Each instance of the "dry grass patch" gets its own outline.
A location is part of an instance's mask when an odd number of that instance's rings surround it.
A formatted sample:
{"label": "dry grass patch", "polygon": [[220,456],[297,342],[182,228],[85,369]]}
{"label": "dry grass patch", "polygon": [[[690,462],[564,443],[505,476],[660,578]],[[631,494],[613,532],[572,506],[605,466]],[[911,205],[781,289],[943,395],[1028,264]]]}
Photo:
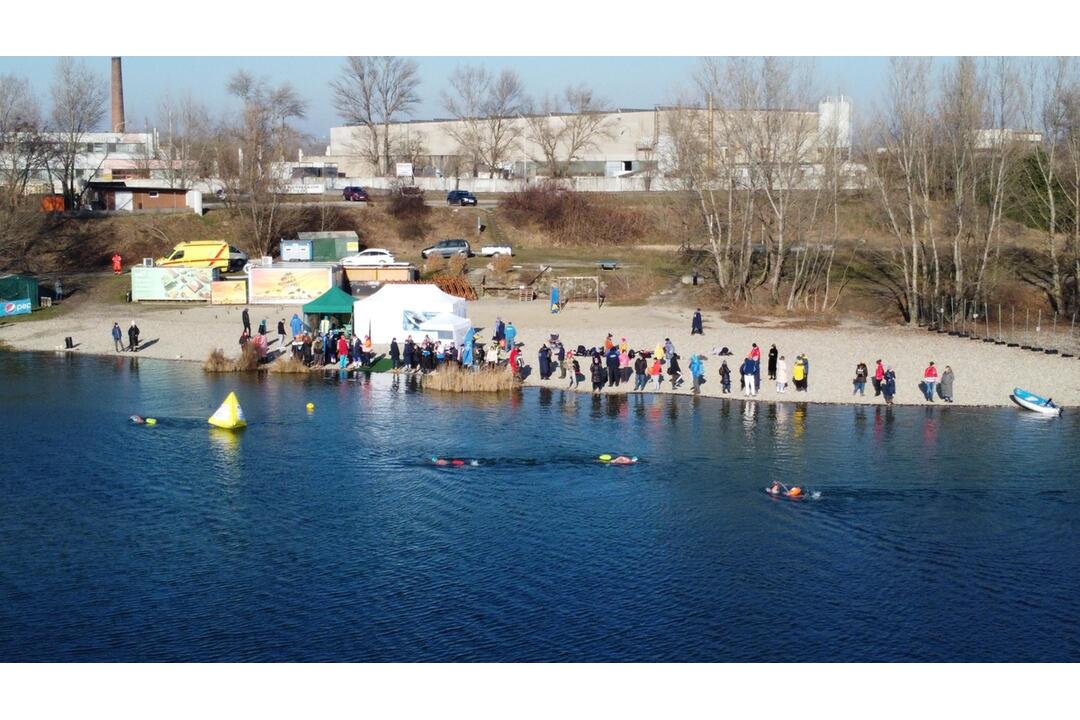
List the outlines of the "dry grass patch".
{"label": "dry grass patch", "polygon": [[240,356],[236,358],[228,358],[222,349],[214,349],[203,364],[204,372],[212,373],[245,372],[257,370],[260,364],[258,351],[251,344],[243,346]]}
{"label": "dry grass patch", "polygon": [[290,374],[301,374],[311,372],[312,368],[308,367],[300,360],[290,355],[279,357],[279,358],[267,367],[268,371],[273,373]]}
{"label": "dry grass patch", "polygon": [[521,386],[521,381],[513,376],[508,368],[485,368],[475,371],[462,369],[456,365],[445,365],[436,371],[422,376],[420,384],[422,389],[456,393],[471,392],[490,392],[497,393],[515,390]]}

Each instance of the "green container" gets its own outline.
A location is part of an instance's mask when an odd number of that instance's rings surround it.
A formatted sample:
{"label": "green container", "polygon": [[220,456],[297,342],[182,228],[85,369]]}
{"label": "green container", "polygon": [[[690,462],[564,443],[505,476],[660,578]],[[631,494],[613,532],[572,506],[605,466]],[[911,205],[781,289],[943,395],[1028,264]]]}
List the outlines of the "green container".
{"label": "green container", "polygon": [[39,285],[36,277],[28,275],[12,274],[0,276],[0,299],[9,301],[28,298],[31,302],[31,307],[35,309],[39,308]]}

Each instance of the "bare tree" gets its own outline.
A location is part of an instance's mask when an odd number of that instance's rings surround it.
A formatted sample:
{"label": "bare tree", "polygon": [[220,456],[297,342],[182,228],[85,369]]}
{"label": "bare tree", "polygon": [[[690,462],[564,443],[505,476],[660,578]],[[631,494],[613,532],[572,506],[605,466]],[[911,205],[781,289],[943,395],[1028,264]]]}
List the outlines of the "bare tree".
{"label": "bare tree", "polygon": [[604,101],[596,96],[590,88],[583,84],[566,87],[560,100],[548,95],[540,100],[537,107],[530,107],[527,120],[529,137],[535,144],[551,175],[555,177],[561,177],[568,173],[570,164],[579,159],[589,150],[596,148],[601,139],[611,136],[611,120],[601,111]]}
{"label": "bare tree", "polygon": [[1023,115],[1029,127],[1041,132],[1041,143],[1028,162],[1022,164],[1025,183],[1036,203],[1025,203],[1024,208],[1033,224],[1044,229],[1047,254],[1050,263],[1049,276],[1045,289],[1053,310],[1060,313],[1065,305],[1060,226],[1066,209],[1059,198],[1061,178],[1059,168],[1067,148],[1069,98],[1074,70],[1071,58],[1060,57],[1049,60],[1035,61],[1029,64],[1024,85],[1028,89]]}
{"label": "bare tree", "polygon": [[932,151],[932,127],[929,104],[931,61],[923,58],[895,58],[891,60],[885,111],[877,121],[872,145],[865,154],[868,175],[882,213],[885,230],[894,238],[892,256],[879,258],[879,270],[886,285],[891,288],[903,317],[911,324],[917,323],[925,309],[924,287],[928,276],[926,257],[927,239],[933,232],[928,213],[930,155]]}
{"label": "bare tree", "polygon": [[242,102],[240,117],[226,127],[237,150],[236,164],[223,164],[223,169],[234,168],[234,191],[241,214],[250,225],[249,250],[255,255],[269,254],[277,237],[279,222],[278,209],[286,178],[284,161],[300,143],[300,135],[288,124],[291,119],[305,117],[306,105],[287,84],[272,89],[264,80],[258,79],[241,70],[230,79],[227,90]]}
{"label": "bare tree", "polygon": [[378,174],[389,174],[392,143],[390,132],[391,123],[409,115],[420,100],[417,90],[420,83],[417,64],[411,60],[391,56],[368,57],[348,57],[340,78],[332,82],[335,108],[347,123],[361,127],[365,137],[359,154],[373,165]]}
{"label": "bare tree", "polygon": [[448,131],[464,153],[477,165],[486,167],[493,178],[511,154],[511,148],[523,131],[519,117],[527,105],[522,82],[513,70],[504,69],[497,75],[491,75],[481,66],[456,68],[449,81],[454,93],[443,93],[444,107],[459,123]]}
{"label": "bare tree", "polygon": [[[710,135],[708,155],[725,170],[727,175],[753,195],[760,196],[759,212],[768,219],[761,227],[761,238],[767,247],[765,276],[773,301],[779,301],[780,284],[789,247],[797,240],[800,229],[792,225],[794,217],[801,216],[811,221],[799,204],[805,198],[815,210],[818,197],[806,198],[802,191],[811,162],[820,159],[814,156],[818,117],[809,111],[812,100],[812,65],[801,60],[732,58],[723,60],[709,59],[703,61],[698,80],[704,96],[717,105],[717,111],[709,113]],[[726,146],[723,152],[715,147],[717,131]]]}
{"label": "bare tree", "polygon": [[204,106],[199,103],[188,93],[184,93],[177,101],[167,94],[159,106],[158,127],[162,129],[164,134],[159,151],[161,167],[169,187],[190,187],[194,179],[212,176],[210,135],[211,129],[209,116]]}
{"label": "bare tree", "polygon": [[52,102],[52,127],[57,136],[56,155],[57,172],[60,178],[67,207],[77,207],[82,191],[77,187],[76,160],[83,151],[82,141],[85,134],[94,130],[104,117],[107,92],[104,80],[79,61],[62,57],[58,62],[51,90]]}
{"label": "bare tree", "polygon": [[2,205],[11,211],[23,203],[34,172],[46,167],[50,148],[43,133],[40,109],[27,80],[13,75],[0,75],[0,190],[3,194]]}

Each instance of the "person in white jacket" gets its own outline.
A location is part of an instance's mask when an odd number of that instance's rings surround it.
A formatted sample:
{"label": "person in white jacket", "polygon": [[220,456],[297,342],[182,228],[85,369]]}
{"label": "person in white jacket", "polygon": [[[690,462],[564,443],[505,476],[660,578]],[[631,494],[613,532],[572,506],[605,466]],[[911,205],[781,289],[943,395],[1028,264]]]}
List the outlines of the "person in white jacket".
{"label": "person in white jacket", "polygon": [[777,363],[776,384],[776,393],[785,393],[788,377],[788,373],[786,361],[784,356],[780,356]]}

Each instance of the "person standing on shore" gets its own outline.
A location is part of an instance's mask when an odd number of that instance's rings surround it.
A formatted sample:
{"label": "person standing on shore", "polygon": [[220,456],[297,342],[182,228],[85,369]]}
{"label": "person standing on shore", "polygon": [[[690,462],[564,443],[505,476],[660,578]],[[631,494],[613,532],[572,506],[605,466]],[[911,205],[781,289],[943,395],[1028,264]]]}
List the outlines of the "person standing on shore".
{"label": "person standing on shore", "polygon": [[139,329],[134,320],[133,319],[128,329],[129,349],[132,352],[136,352],[138,348],[139,343],[138,339]]}
{"label": "person standing on shore", "polygon": [[696,395],[700,393],[700,387],[704,372],[703,357],[698,354],[694,354],[691,359],[689,366],[692,378],[692,392]]}
{"label": "person standing on shore", "polygon": [[601,392],[604,386],[606,377],[603,365],[601,364],[599,356],[594,356],[591,368],[591,376],[593,393],[597,393]]}
{"label": "person standing on shore", "polygon": [[731,389],[731,379],[730,370],[727,364],[726,360],[723,360],[719,371],[721,379],[722,391],[725,394],[729,394]]}
{"label": "person standing on shore", "polygon": [[691,335],[699,334],[703,334],[703,323],[700,308],[697,308],[693,316],[692,323]]}
{"label": "person standing on shore", "polygon": [[569,366],[568,369],[570,377],[569,388],[577,388],[579,384],[580,370],[580,365],[577,359],[571,350],[567,355],[566,361]]}
{"label": "person standing on shore", "polygon": [[286,343],[286,331],[284,318],[281,318],[277,324],[277,328],[279,347],[284,347]]}
{"label": "person standing on shore", "polygon": [[861,396],[865,396],[865,386],[868,375],[868,369],[865,363],[861,362],[857,366],[855,372],[855,377],[853,383],[854,388],[853,395],[858,394]]}
{"label": "person standing on shore", "polygon": [[656,391],[660,390],[662,378],[662,370],[661,359],[658,357],[654,357],[653,362],[649,369],[649,374],[652,378],[654,382],[654,387]]}
{"label": "person standing on shore", "polygon": [[665,338],[664,349],[664,356],[673,362],[676,354],[675,346],[674,345],[670,338]]}
{"label": "person standing on shore", "polygon": [[806,387],[805,384],[806,368],[803,356],[801,354],[797,356],[792,373],[792,378],[796,392],[805,391]]}
{"label": "person standing on shore", "polygon": [[542,380],[547,380],[550,376],[551,372],[550,357],[550,349],[545,342],[538,350],[538,368],[541,381]]}
{"label": "person standing on shore", "polygon": [[934,362],[931,360],[924,372],[923,387],[924,394],[927,401],[933,402],[935,388],[938,378],[938,374]]}
{"label": "person standing on shore", "polygon": [[953,394],[954,374],[950,366],[946,365],[940,378],[939,387],[940,393],[944,401],[951,403],[953,402]]}
{"label": "person standing on shore", "polygon": [[566,351],[564,346],[560,339],[556,344],[557,359],[560,375],[559,379],[561,380],[566,378],[567,371],[566,358]]}
{"label": "person standing on shore", "polygon": [[892,405],[896,390],[896,376],[890,365],[885,371],[882,384],[882,391],[887,405]]}
{"label": "person standing on shore", "polygon": [[517,330],[511,321],[505,325],[504,332],[504,336],[506,347],[510,350],[514,349]]}
{"label": "person standing on shore", "polygon": [[606,351],[607,383],[609,387],[613,386],[618,387],[620,378],[619,371],[619,350],[613,345]]}
{"label": "person standing on shore", "polygon": [[768,354],[768,363],[767,367],[769,379],[775,381],[777,378],[777,371],[778,351],[775,344],[772,344]]}
{"label": "person standing on shore", "polygon": [[304,324],[295,312],[290,321],[290,328],[294,342],[304,328]]}
{"label": "person standing on shore", "polygon": [[635,380],[634,391],[643,391],[647,383],[647,376],[648,364],[643,353],[638,352],[634,361],[634,366]]}
{"label": "person standing on shore", "polygon": [[810,367],[808,356],[804,353],[800,354],[803,364],[803,387],[804,391],[808,391],[808,386]]}
{"label": "person standing on shore", "polygon": [[121,352],[124,350],[122,340],[123,334],[118,322],[114,322],[111,332],[116,352]]}
{"label": "person standing on shore", "polygon": [[756,395],[756,389],[754,369],[754,362],[751,356],[747,356],[744,360],[740,368],[740,372],[743,377],[743,392],[744,396],[752,396]]}
{"label": "person standing on shore", "polygon": [[54,298],[56,302],[62,302],[64,295],[63,286],[60,278],[57,278],[54,283]]}
{"label": "person standing on shore", "polygon": [[252,333],[251,326],[249,311],[247,307],[245,307],[242,312],[242,319],[243,329],[247,334],[250,337]]}
{"label": "person standing on shore", "polygon": [[784,356],[779,356],[777,366],[777,371],[775,379],[776,385],[776,392],[782,394],[786,392],[786,388],[788,381],[788,372],[786,360]]}
{"label": "person standing on shore", "polygon": [[621,346],[619,353],[619,377],[620,383],[628,383],[632,374],[631,359],[630,361],[631,351]]}
{"label": "person standing on shore", "polygon": [[885,373],[885,369],[880,358],[876,362],[876,366],[873,378],[873,384],[875,393],[875,397],[880,396],[882,392],[882,385]]}

